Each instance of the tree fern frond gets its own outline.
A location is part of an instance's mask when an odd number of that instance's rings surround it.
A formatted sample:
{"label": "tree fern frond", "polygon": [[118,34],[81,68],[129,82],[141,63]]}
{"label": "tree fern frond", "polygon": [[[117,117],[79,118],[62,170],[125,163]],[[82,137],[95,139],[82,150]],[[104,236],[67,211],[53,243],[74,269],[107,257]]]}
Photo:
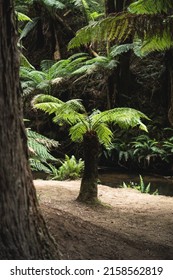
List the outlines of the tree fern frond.
{"label": "tree fern frond", "polygon": [[99,142],[105,146],[108,147],[110,146],[113,135],[112,131],[109,129],[106,123],[101,123],[97,126],[93,126],[93,127],[96,132],[99,139]]}
{"label": "tree fern frond", "polygon": [[42,60],[40,64],[40,67],[43,72],[48,72],[51,67],[55,64],[55,61],[53,60]]}
{"label": "tree fern frond", "polygon": [[148,52],[157,51],[164,51],[173,47],[173,39],[171,33],[166,30],[165,30],[162,35],[162,36],[157,35],[157,34],[151,37],[151,36],[144,40],[143,44],[142,42],[141,51],[143,55],[150,53]]}
{"label": "tree fern frond", "polygon": [[41,71],[35,70],[32,71],[31,70],[28,74],[28,78],[32,80],[37,84],[43,81],[47,78],[46,75],[47,74]]}
{"label": "tree fern frond", "polygon": [[33,30],[36,25],[37,25],[39,19],[38,17],[33,19],[31,20],[33,21],[29,21],[25,26],[22,31],[20,35],[19,40],[21,40],[26,37],[31,30]]}
{"label": "tree fern frond", "polygon": [[80,99],[71,99],[73,100],[69,100],[66,102],[65,103],[67,107],[64,107],[65,110],[69,108],[70,110],[74,110],[75,112],[79,112],[87,114],[86,113],[86,112],[85,108],[82,103],[82,100]]}
{"label": "tree fern frond", "polygon": [[50,139],[32,130],[27,128],[26,131],[27,132],[28,144],[29,149],[32,155],[32,158],[37,158],[41,161],[44,162],[46,162],[47,160],[56,161],[56,158],[55,158],[50,154],[49,149],[53,147],[58,147],[59,145],[60,144],[56,141],[52,139]]}
{"label": "tree fern frond", "polygon": [[35,69],[33,65],[31,65],[31,64],[25,56],[20,52],[20,66],[24,66],[22,67],[33,69],[31,70]]}
{"label": "tree fern frond", "polygon": [[134,45],[131,43],[129,44],[117,45],[112,47],[110,51],[110,55],[111,57],[115,57],[123,53],[127,52],[132,49],[133,49]]}
{"label": "tree fern frond", "polygon": [[31,149],[31,153],[37,157],[42,161],[51,160],[56,160],[49,152],[47,147],[42,143],[40,143],[37,139],[29,137],[28,138],[28,146],[30,151]]}
{"label": "tree fern frond", "polygon": [[46,163],[42,163],[39,159],[34,158],[30,158],[29,161],[31,168],[33,171],[42,171],[49,174],[50,172],[51,174],[51,170],[44,164]]}
{"label": "tree fern frond", "polygon": [[49,149],[53,147],[57,147],[59,146],[59,142],[55,140],[51,139],[48,138],[28,128],[26,129],[27,133],[27,137],[31,139],[31,138],[36,140],[38,142],[44,145]]}
{"label": "tree fern frond", "polygon": [[29,17],[23,13],[19,12],[16,12],[18,21],[32,21],[30,17]]}
{"label": "tree fern frond", "polygon": [[112,16],[110,16],[104,19],[97,22],[94,22],[87,26],[82,28],[77,32],[75,37],[69,42],[68,49],[79,47],[88,43],[91,42],[102,41],[100,42],[107,41],[114,41],[112,40],[122,41],[126,40],[130,33],[133,29],[133,25],[131,24],[132,20],[133,22],[134,16],[127,13],[122,13]]}
{"label": "tree fern frond", "polygon": [[138,0],[130,5],[128,10],[132,13],[143,14],[155,14],[168,13],[173,7],[173,1],[171,0]]}
{"label": "tree fern frond", "polygon": [[[36,108],[42,110],[47,113],[50,114],[55,114],[55,116],[53,119],[54,122],[60,124],[65,122],[70,124],[74,124],[80,121],[84,121],[86,112],[80,100],[76,99],[70,100],[66,102],[64,102],[55,97],[48,95],[44,95],[40,94],[33,98],[32,105]],[[81,110],[82,114],[78,112],[80,112]]]}
{"label": "tree fern frond", "polygon": [[81,142],[83,141],[83,137],[86,132],[88,127],[88,123],[85,121],[83,122],[79,122],[70,128],[69,133],[70,136],[72,141],[77,142]]}
{"label": "tree fern frond", "polygon": [[116,124],[122,128],[125,129],[139,125],[141,129],[147,131],[147,130],[146,126],[142,123],[140,119],[142,118],[146,119],[150,120],[149,119],[146,115],[141,112],[131,108],[116,108],[106,111],[103,112],[98,115],[93,116],[93,125],[96,126],[103,121],[104,122],[109,124],[110,123]]}

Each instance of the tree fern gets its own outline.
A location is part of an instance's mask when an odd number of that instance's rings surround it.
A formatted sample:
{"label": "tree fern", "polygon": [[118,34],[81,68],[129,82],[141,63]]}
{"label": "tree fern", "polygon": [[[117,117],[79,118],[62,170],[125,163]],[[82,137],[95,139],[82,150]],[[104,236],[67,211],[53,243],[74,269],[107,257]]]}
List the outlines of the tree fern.
{"label": "tree fern", "polygon": [[63,102],[57,98],[50,96],[43,95],[39,95],[34,98],[32,103],[35,108],[40,109],[50,114],[55,114],[55,117],[53,117],[53,121],[61,125],[67,123],[72,126],[70,130],[70,134],[72,141],[83,141],[83,135],[88,131],[96,131],[100,142],[106,146],[111,143],[112,133],[108,126],[110,124],[116,124],[123,129],[127,129],[131,127],[139,126],[143,130],[147,131],[146,126],[142,123],[140,119],[143,118],[148,119],[146,115],[134,109],[130,108],[117,108],[109,110],[103,112],[97,111],[90,115],[87,114],[80,100],[72,100],[65,102]]}
{"label": "tree fern", "polygon": [[[171,15],[171,11],[173,4],[170,0],[165,1],[161,0],[156,1],[154,0],[149,0],[145,1],[141,0],[134,3],[130,5],[129,10],[131,12],[123,12],[119,14],[112,15],[102,20],[93,23],[81,29],[77,32],[75,37],[70,41],[69,45],[69,49],[79,47],[82,45],[85,45],[91,42],[106,42],[113,41],[116,43],[120,43],[125,41],[129,37],[142,39],[143,43],[145,46],[145,51],[147,51],[147,46],[146,42],[150,40],[157,43],[155,50],[163,50],[166,48],[172,47],[173,37],[173,33],[171,32],[173,23],[173,18]],[[153,49],[149,46],[149,51]],[[147,14],[147,9],[149,11]]]}
{"label": "tree fern", "polygon": [[[72,141],[78,142],[82,142],[84,151],[84,171],[81,183],[80,192],[78,198],[81,201],[93,201],[97,200],[97,183],[98,177],[97,168],[99,152],[99,143],[107,147],[111,145],[112,138],[113,134],[109,126],[111,123],[119,125],[123,129],[137,126],[141,129],[147,130],[146,126],[142,123],[141,118],[148,119],[144,114],[134,109],[126,108],[118,108],[102,112],[96,110],[90,115],[85,111],[83,106],[80,100],[71,100],[67,102],[63,102],[58,99],[42,96],[42,95],[35,98],[33,104],[35,108],[40,109],[50,114],[54,113],[53,121],[61,125],[65,123],[69,124],[71,127],[69,133]],[[46,103],[41,101],[46,99]],[[49,107],[49,98],[51,104]],[[55,105],[52,104],[55,102]]]}

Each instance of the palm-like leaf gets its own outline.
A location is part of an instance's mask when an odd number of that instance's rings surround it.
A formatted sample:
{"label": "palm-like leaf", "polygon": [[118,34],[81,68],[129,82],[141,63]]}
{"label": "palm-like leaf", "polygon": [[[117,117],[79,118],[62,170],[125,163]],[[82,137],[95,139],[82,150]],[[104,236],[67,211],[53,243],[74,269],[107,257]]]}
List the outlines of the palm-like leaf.
{"label": "palm-like leaf", "polygon": [[129,11],[133,13],[142,14],[153,14],[167,13],[173,8],[173,4],[172,0],[155,0],[157,1],[149,0],[139,0],[133,3],[129,6]]}
{"label": "palm-like leaf", "polygon": [[84,120],[83,122],[79,122],[72,126],[70,129],[69,133],[72,141],[77,142],[81,142],[83,141],[83,137],[86,132],[87,132],[88,128],[88,123]]}
{"label": "palm-like leaf", "polygon": [[116,108],[102,112],[99,114],[93,116],[93,127],[94,127],[103,122],[110,124],[110,123],[117,124],[120,128],[127,129],[131,127],[133,128],[134,127],[139,125],[140,129],[147,131],[147,129],[145,125],[141,122],[141,118],[148,119],[149,119],[146,115],[139,111],[131,108]]}
{"label": "palm-like leaf", "polygon": [[55,97],[48,95],[38,95],[33,99],[32,104],[33,104],[35,108],[40,109],[47,113],[51,114],[55,114],[55,117],[53,118],[53,122],[61,124],[65,122],[71,125],[73,125],[81,121],[84,122],[85,118],[86,118],[85,113],[86,115],[85,109],[82,104],[80,100],[75,100],[75,99],[65,102],[62,101]]}

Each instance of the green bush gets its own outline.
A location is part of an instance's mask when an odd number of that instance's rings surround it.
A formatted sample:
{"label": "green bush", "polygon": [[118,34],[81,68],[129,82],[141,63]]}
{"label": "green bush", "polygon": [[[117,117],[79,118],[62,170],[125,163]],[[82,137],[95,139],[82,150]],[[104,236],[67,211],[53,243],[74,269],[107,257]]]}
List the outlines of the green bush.
{"label": "green bush", "polygon": [[53,180],[60,180],[75,179],[80,178],[84,168],[84,161],[83,163],[82,159],[76,160],[75,156],[73,154],[71,158],[70,157],[66,155],[65,158],[64,162],[62,164],[59,169],[52,173],[52,175],[51,175]]}

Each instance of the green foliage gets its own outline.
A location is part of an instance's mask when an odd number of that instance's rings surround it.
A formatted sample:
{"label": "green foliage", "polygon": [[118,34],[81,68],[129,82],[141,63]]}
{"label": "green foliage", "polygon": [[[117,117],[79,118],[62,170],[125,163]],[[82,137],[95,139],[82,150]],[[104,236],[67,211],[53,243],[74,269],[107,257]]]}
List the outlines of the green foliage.
{"label": "green foliage", "polygon": [[17,0],[13,1],[15,2],[15,10],[22,13],[27,14],[29,7],[33,4],[33,0]]}
{"label": "green foliage", "polygon": [[50,154],[50,149],[53,147],[58,147],[59,145],[60,144],[56,141],[48,138],[28,128],[26,129],[28,141],[28,145],[30,156],[29,160],[31,168],[34,171],[42,171],[46,173],[51,173],[51,164],[50,166],[49,162],[58,162],[58,160]]}
{"label": "green foliage", "polygon": [[130,130],[128,133],[124,131],[123,133],[118,130],[114,130],[112,142],[109,148],[103,150],[103,155],[107,160],[111,161],[113,165],[118,163],[121,167],[125,168],[141,169],[147,170],[148,169],[158,170],[162,170],[165,165],[169,167],[172,165],[173,155],[173,145],[172,128],[165,128],[162,132],[162,134],[157,135],[158,140],[155,139],[146,134],[142,134],[135,136],[134,135],[133,131]]}
{"label": "green foliage", "polygon": [[15,12],[17,13],[17,17],[18,21],[33,21],[30,19],[31,18],[26,15],[20,12]]}
{"label": "green foliage", "polygon": [[53,180],[65,180],[69,179],[71,180],[80,178],[84,168],[84,161],[83,163],[82,159],[76,160],[75,156],[73,154],[71,158],[70,157],[66,155],[64,160],[63,163],[58,170],[55,170],[55,173],[51,174]]}
{"label": "green foliage", "polygon": [[65,7],[64,3],[62,1],[54,0],[40,0],[41,3],[42,1],[42,3],[46,8],[51,10],[53,11],[55,9],[64,9]]}
{"label": "green foliage", "polygon": [[68,46],[69,49],[79,47],[82,45],[88,44],[88,43],[97,41],[102,42],[112,41],[117,38],[124,40],[128,37],[128,34],[125,34],[126,28],[128,28],[128,19],[126,19],[125,14],[121,14],[123,15],[117,15],[113,17],[108,17],[104,19],[97,22],[93,22],[90,24],[82,28],[77,32],[75,37],[71,40]]}
{"label": "green foliage", "polygon": [[57,62],[50,60],[44,60],[42,61],[40,66],[41,70],[39,71],[35,69],[34,70],[32,65],[28,64],[29,62],[26,65],[26,59],[23,63],[20,68],[20,77],[23,90],[24,94],[28,94],[28,88],[30,88],[29,94],[31,92],[50,93],[51,89],[52,86],[63,82],[63,79],[67,79],[73,76],[76,70],[82,66],[87,59],[88,55],[84,53],[78,53],[80,54],[73,55],[67,59],[61,60]]}
{"label": "green foliage", "polygon": [[29,33],[31,31],[34,29],[38,22],[38,16],[37,18],[33,18],[31,22],[30,20],[24,27],[20,33],[19,41],[20,41],[26,37]]}
{"label": "green foliage", "polygon": [[70,2],[74,4],[77,8],[81,8],[80,9],[83,13],[87,21],[87,23],[92,20],[94,20],[103,15],[104,11],[104,2],[101,0],[70,0]]}
{"label": "green foliage", "polygon": [[162,159],[164,157],[165,153],[164,148],[163,150],[160,146],[159,148],[159,142],[154,139],[150,139],[148,135],[141,135],[137,137],[136,137],[135,141],[132,141],[133,155],[135,157],[137,157],[138,161],[143,161],[144,166],[145,168],[147,164],[149,166],[151,162],[151,160],[153,161],[157,159],[158,158]]}
{"label": "green foliage", "polygon": [[151,0],[140,0],[131,4],[129,8],[129,12],[123,12],[119,14],[112,15],[106,18],[88,25],[84,27],[77,32],[75,37],[70,41],[69,45],[69,49],[85,45],[91,42],[108,42],[113,41],[117,43],[124,42],[128,38],[134,38],[134,41],[141,39],[142,41],[142,51],[144,54],[153,51],[157,50],[162,51],[169,48],[173,47],[173,37],[171,32],[172,28],[173,18],[171,14],[171,9],[173,8],[173,4],[171,0],[157,0],[159,1]]}
{"label": "green foliage", "polygon": [[82,142],[84,134],[88,131],[95,131],[97,134],[100,143],[107,147],[111,144],[113,134],[108,126],[112,124],[117,125],[121,128],[124,129],[132,128],[137,126],[141,129],[147,131],[146,126],[141,122],[141,118],[148,119],[146,115],[134,109],[130,108],[116,108],[102,112],[98,110],[93,112],[91,115],[88,115],[85,109],[80,100],[71,100],[64,102],[54,97],[46,95],[39,95],[34,98],[32,103],[35,108],[40,109],[50,114],[54,114],[53,121],[61,125],[65,123],[69,124],[71,126],[70,130],[70,134],[72,141],[77,142]]}
{"label": "green foliage", "polygon": [[133,3],[129,6],[129,10],[131,13],[144,14],[156,14],[165,13],[169,13],[170,9],[172,9],[173,8],[173,4],[172,0],[139,0]]}
{"label": "green foliage", "polygon": [[130,188],[140,191],[142,193],[144,193],[156,195],[158,194],[158,190],[157,190],[153,192],[151,192],[151,183],[148,183],[146,186],[143,179],[141,175],[139,175],[139,183],[136,183],[131,181],[128,183],[123,182],[121,186],[120,184],[120,187],[125,188]]}
{"label": "green foliage", "polygon": [[110,157],[112,162],[116,161],[117,162],[118,160],[118,164],[122,166],[123,165],[127,163],[128,161],[132,161],[133,159],[133,150],[131,149],[129,141],[128,142],[123,140],[124,139],[118,138],[114,138],[112,143],[109,149],[107,149],[103,151],[104,155],[108,160]]}

